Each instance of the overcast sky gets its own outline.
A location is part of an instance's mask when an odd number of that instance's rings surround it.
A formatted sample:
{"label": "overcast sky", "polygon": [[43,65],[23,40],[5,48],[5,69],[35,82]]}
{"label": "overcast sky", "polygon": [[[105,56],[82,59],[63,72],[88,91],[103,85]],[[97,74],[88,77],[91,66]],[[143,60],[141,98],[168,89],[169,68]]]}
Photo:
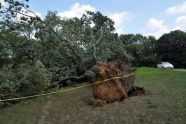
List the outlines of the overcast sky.
{"label": "overcast sky", "polygon": [[44,16],[49,10],[58,12],[60,16],[64,17],[73,17],[75,16],[80,17],[85,10],[95,11],[99,11],[104,14],[108,16],[115,21],[116,32],[120,33],[140,33],[144,35],[153,35],[157,37],[157,38],[163,34],[168,32],[172,30],[178,29],[186,31],[186,0],[29,0],[30,9],[38,13],[39,15]]}

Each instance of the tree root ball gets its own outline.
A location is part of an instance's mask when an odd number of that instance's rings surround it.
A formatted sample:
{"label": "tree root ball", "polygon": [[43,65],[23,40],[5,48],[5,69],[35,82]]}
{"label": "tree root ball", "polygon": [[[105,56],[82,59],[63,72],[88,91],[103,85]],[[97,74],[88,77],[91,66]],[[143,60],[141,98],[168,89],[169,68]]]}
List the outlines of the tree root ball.
{"label": "tree root ball", "polygon": [[[93,87],[92,95],[89,99],[89,103],[93,105],[100,106],[102,106],[108,103],[114,102],[116,101],[120,101],[128,97],[128,93],[130,92],[131,93],[134,88],[134,80],[135,76],[130,74],[134,73],[133,72],[131,68],[120,60],[116,60],[116,61],[109,62],[108,64],[99,64],[95,65],[92,69],[94,71],[95,75],[94,82],[100,81],[111,78],[118,76],[116,77],[121,77],[123,78],[115,79],[113,79],[99,83],[100,84],[95,84]],[[126,77],[124,77],[121,76],[126,76],[124,75],[131,75]]]}

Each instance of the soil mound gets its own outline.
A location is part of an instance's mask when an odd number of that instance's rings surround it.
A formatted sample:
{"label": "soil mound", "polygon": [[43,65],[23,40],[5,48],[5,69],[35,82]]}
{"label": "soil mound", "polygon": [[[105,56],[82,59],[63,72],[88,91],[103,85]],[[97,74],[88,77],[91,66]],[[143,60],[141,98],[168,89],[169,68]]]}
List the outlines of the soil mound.
{"label": "soil mound", "polygon": [[117,60],[115,61],[110,62],[107,64],[99,64],[95,65],[92,69],[94,71],[95,75],[94,82],[103,80],[115,77],[120,77],[128,75],[130,76],[117,79],[113,79],[94,85],[93,90],[92,96],[90,98],[90,103],[94,104],[95,105],[102,106],[102,105],[116,101],[120,101],[128,97],[129,92],[130,94],[130,95],[139,93],[136,90],[135,93],[132,93],[132,90],[133,92],[135,88],[134,85],[134,75],[130,75],[131,74],[134,72],[132,70],[128,65],[124,64],[121,60]]}

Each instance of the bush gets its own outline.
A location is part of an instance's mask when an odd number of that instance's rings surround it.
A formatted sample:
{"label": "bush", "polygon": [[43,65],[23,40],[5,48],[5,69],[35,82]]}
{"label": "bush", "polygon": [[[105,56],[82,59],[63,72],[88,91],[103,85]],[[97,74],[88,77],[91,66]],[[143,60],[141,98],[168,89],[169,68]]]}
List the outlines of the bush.
{"label": "bush", "polygon": [[[51,75],[50,73],[41,62],[42,61],[37,60],[33,65],[23,64],[21,64],[19,68],[15,69],[12,68],[12,66],[4,66],[0,71],[0,99],[4,99],[14,97],[24,96],[31,95],[42,92],[51,80]],[[0,104],[2,104],[1,102]]]}
{"label": "bush", "polygon": [[4,66],[0,71],[0,95],[1,97],[6,96],[8,96],[15,93],[16,92],[17,84],[16,82],[18,82],[18,77],[17,79],[16,74],[10,65],[8,66]]}
{"label": "bush", "polygon": [[19,88],[17,92],[21,94],[19,95],[30,95],[38,93],[44,90],[46,86],[47,86],[51,79],[51,74],[49,72],[41,62],[42,61],[37,60],[34,64],[33,66],[23,65],[21,66],[20,71],[18,75],[19,78],[20,76],[19,87]]}
{"label": "bush", "polygon": [[[4,67],[0,69],[0,99],[4,99],[9,98],[15,96],[16,96],[17,84],[16,82],[18,82],[18,77],[17,79],[16,74],[12,68],[12,66],[10,65],[8,66],[4,66]],[[4,106],[10,104],[7,102],[0,102],[0,108]]]}

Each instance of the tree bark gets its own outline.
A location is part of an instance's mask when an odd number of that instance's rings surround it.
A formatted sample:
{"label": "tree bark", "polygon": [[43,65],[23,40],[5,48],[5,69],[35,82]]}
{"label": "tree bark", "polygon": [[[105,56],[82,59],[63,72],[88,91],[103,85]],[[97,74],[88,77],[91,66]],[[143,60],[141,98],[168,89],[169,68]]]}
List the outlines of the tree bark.
{"label": "tree bark", "polygon": [[86,70],[84,74],[79,76],[70,76],[54,83],[50,84],[47,88],[48,89],[53,88],[57,86],[63,86],[67,84],[67,80],[68,81],[79,83],[82,83],[87,81],[90,82],[94,82],[95,78],[95,73],[91,70]]}
{"label": "tree bark", "polygon": [[92,50],[92,54],[93,60],[95,63],[96,64],[100,63],[100,61],[97,55],[96,46],[97,48],[97,46],[100,42],[103,36],[103,30],[101,26],[100,32],[101,32],[100,36],[97,41],[96,40],[94,44],[94,40],[93,33],[91,30],[91,40]]}

